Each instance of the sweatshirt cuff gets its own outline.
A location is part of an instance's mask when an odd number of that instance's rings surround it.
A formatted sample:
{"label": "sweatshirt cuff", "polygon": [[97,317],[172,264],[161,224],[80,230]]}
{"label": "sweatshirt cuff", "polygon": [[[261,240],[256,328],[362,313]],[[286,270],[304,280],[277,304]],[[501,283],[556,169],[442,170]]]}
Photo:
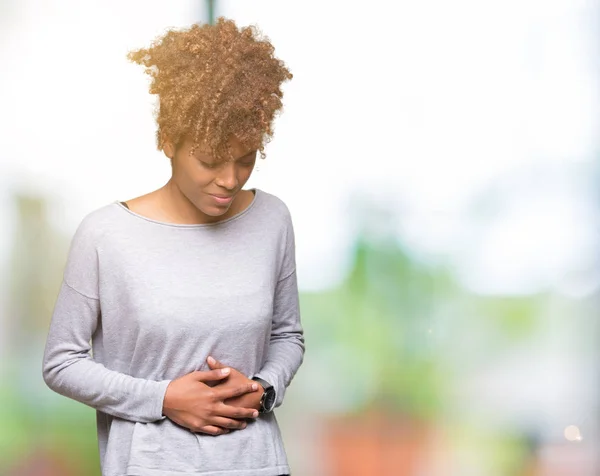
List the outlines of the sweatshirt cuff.
{"label": "sweatshirt cuff", "polygon": [[273,375],[267,371],[261,370],[260,372],[256,373],[253,377],[259,378],[270,384],[273,388],[275,392],[275,404],[273,408],[280,406],[282,402],[285,389],[281,387],[279,382],[277,378]]}
{"label": "sweatshirt cuff", "polygon": [[162,414],[163,409],[164,399],[168,385],[170,384],[171,380],[164,380],[155,382],[155,387],[153,390],[153,399],[152,403],[151,416],[153,421],[157,421],[166,419],[167,417]]}

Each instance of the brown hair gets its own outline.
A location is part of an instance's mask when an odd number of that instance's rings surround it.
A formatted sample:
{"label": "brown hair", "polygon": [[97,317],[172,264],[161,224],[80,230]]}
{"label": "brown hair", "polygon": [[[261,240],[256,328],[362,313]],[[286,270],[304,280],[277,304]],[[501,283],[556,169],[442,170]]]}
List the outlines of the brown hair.
{"label": "brown hair", "polygon": [[258,150],[264,159],[264,146],[273,136],[273,119],[282,107],[282,97],[281,84],[293,76],[282,61],[274,57],[274,46],[253,26],[238,28],[233,21],[219,18],[215,25],[194,25],[187,29],[177,30],[172,29],[154,41],[150,47],[132,51],[128,55],[129,60],[146,67],[145,72],[151,76],[150,93],[158,95],[159,101],[156,116],[158,127],[156,135],[158,149],[162,150],[166,139],[176,144],[187,138],[193,140],[193,150],[199,147],[212,153],[215,158],[223,158],[226,152],[229,156],[228,143],[233,135],[246,147]]}

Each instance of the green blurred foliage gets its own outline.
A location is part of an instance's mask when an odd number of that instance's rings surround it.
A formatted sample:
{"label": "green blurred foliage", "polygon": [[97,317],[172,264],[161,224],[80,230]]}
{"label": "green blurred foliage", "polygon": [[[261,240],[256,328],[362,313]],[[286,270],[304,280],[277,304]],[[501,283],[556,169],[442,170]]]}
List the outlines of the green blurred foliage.
{"label": "green blurred foliage", "polygon": [[385,411],[401,412],[421,418],[435,418],[439,399],[444,389],[443,365],[437,361],[435,351],[427,343],[427,332],[432,322],[432,297],[437,287],[442,291],[451,285],[443,271],[437,273],[414,261],[394,242],[375,246],[362,237],[356,243],[353,269],[346,280],[336,289],[320,293],[303,293],[301,300],[303,319],[311,337],[313,350],[318,352],[319,348],[337,345],[346,355],[341,359],[347,366],[342,373],[358,382],[373,382],[376,391],[364,395],[354,409],[356,413],[375,408]]}
{"label": "green blurred foliage", "polygon": [[[310,339],[311,351],[321,355],[320,360],[326,360],[334,351],[336,367],[347,384],[339,387],[355,395],[350,411],[357,413],[375,410],[405,414],[419,420],[432,421],[440,417],[453,385],[459,377],[447,356],[460,355],[463,348],[484,349],[488,346],[507,349],[537,332],[547,296],[502,297],[474,295],[465,290],[446,266],[418,261],[396,238],[372,239],[365,233],[358,237],[354,251],[353,266],[347,278],[336,288],[322,292],[301,294],[303,321]],[[347,402],[339,405],[342,412],[347,410]]]}

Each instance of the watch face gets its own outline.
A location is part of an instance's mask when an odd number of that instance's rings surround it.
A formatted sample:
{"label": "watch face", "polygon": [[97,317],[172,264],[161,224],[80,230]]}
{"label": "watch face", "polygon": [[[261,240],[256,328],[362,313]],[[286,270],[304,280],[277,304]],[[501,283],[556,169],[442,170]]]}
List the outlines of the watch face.
{"label": "watch face", "polygon": [[268,389],[267,389],[264,396],[264,408],[268,411],[272,410],[272,408],[275,402],[275,392],[273,388],[272,387]]}

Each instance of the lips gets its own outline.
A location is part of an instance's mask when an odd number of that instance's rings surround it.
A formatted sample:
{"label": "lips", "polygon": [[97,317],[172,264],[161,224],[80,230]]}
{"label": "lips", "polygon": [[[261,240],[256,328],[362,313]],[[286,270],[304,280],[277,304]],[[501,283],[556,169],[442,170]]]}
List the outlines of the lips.
{"label": "lips", "polygon": [[215,195],[211,194],[211,195],[216,203],[216,204],[221,205],[229,205],[232,201],[234,196],[232,195],[226,196],[228,195]]}

